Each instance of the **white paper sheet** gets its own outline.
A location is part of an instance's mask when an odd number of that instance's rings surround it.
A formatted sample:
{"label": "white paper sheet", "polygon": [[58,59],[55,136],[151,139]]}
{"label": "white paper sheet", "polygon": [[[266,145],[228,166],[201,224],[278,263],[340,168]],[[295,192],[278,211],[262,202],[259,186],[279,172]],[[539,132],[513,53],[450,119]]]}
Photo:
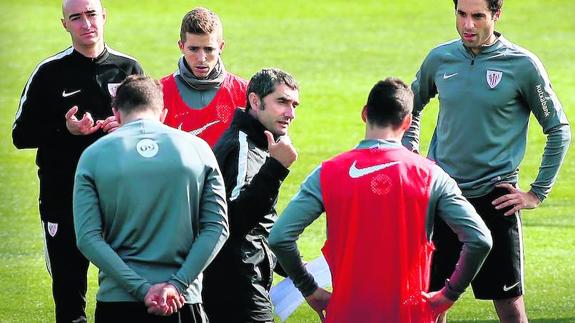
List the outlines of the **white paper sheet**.
{"label": "white paper sheet", "polygon": [[[293,312],[298,307],[305,301],[301,293],[294,285],[290,278],[286,278],[271,288],[270,293],[276,314],[281,318],[282,322],[286,320]],[[331,286],[331,275],[329,268],[323,255],[310,262],[306,265],[307,270],[310,272],[320,287],[325,288]]]}

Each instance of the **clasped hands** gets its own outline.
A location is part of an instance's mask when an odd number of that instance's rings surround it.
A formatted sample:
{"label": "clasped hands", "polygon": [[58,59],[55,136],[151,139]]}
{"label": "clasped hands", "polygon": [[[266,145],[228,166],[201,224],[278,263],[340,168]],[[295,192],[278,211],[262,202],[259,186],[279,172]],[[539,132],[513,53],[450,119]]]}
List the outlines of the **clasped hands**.
{"label": "clasped hands", "polygon": [[95,123],[89,111],[85,113],[79,121],[75,115],[78,111],[78,107],[74,106],[67,112],[65,116],[66,122],[66,126],[69,132],[74,135],[89,135],[100,129],[107,133],[111,132],[117,129],[120,125],[115,116],[111,116],[103,120],[97,120]]}
{"label": "clasped hands", "polygon": [[166,316],[172,315],[172,314],[177,312],[185,303],[185,299],[173,285],[169,283],[159,283],[153,285],[148,291],[145,297],[144,302],[148,309],[148,313],[157,315]]}

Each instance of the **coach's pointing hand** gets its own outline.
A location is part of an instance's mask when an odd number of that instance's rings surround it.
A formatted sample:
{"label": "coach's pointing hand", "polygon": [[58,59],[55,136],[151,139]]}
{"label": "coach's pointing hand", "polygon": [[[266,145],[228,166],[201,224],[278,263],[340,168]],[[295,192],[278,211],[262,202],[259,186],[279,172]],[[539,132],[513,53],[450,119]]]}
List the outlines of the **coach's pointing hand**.
{"label": "coach's pointing hand", "polygon": [[93,133],[102,127],[100,122],[95,123],[90,113],[86,112],[83,116],[81,120],[78,120],[75,115],[78,111],[78,106],[73,106],[65,115],[66,122],[66,126],[69,132],[74,135],[88,135]]}
{"label": "coach's pointing hand", "polygon": [[272,157],[282,164],[284,167],[289,168],[294,161],[297,160],[297,153],[288,136],[284,136],[280,137],[279,141],[275,142],[274,138],[272,133],[266,130],[264,132],[267,138],[268,142],[268,150],[271,157]]}
{"label": "coach's pointing hand", "polygon": [[96,123],[100,123],[100,125],[102,129],[105,133],[109,133],[114,131],[118,128],[120,127],[120,123],[117,121],[115,116],[111,116],[101,121],[96,121]]}

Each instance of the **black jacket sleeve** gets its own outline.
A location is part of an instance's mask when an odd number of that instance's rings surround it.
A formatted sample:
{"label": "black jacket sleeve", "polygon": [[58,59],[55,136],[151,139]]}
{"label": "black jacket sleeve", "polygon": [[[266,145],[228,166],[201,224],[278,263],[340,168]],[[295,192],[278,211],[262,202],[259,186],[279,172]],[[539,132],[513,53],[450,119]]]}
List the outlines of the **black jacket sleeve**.
{"label": "black jacket sleeve", "polygon": [[[266,158],[258,173],[248,183],[246,178],[238,179],[239,149],[235,147],[226,151],[215,154],[224,176],[228,206],[228,212],[231,236],[245,235],[250,231],[267,215],[271,213],[275,213],[273,209],[279,193],[280,186],[289,173],[288,169],[275,159],[271,157]],[[239,193],[235,193],[233,189],[239,189]]]}
{"label": "black jacket sleeve", "polygon": [[51,110],[49,105],[53,100],[50,96],[48,89],[50,85],[43,68],[34,73],[28,81],[22,93],[18,110],[16,116],[12,131],[12,136],[15,147],[19,149],[28,148],[37,148],[44,142],[49,141],[62,134],[65,129],[65,119],[63,115],[58,118],[50,112]]}

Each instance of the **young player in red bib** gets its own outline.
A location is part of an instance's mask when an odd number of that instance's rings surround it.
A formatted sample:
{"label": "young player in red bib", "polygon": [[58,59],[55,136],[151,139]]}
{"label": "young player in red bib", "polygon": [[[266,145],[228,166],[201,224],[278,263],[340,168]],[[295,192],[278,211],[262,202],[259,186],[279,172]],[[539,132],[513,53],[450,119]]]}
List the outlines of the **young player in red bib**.
{"label": "young player in red bib", "polygon": [[220,56],[224,48],[223,31],[221,21],[217,15],[208,9],[199,7],[194,9],[185,15],[182,21],[178,45],[183,56],[178,60],[178,68],[174,73],[163,78],[161,82],[163,86],[164,106],[169,110],[164,124],[193,134],[205,140],[212,148],[231,123],[235,110],[239,107],[245,107],[247,82],[239,77],[227,72]]}
{"label": "young player in red bib", "polygon": [[[371,91],[366,105],[362,111],[362,118],[366,123],[366,135],[356,148],[326,161],[307,178],[270,233],[269,242],[282,266],[305,297],[309,305],[327,322],[434,322],[438,314],[448,309],[467,287],[479,269],[491,247],[490,233],[471,205],[463,198],[454,180],[432,162],[401,147],[401,137],[411,122],[413,94],[407,85],[398,79],[389,78],[377,83]],[[440,291],[428,294],[430,261],[434,247],[431,241],[435,216],[443,218],[457,234],[464,246],[457,268],[452,274],[446,287]],[[332,273],[333,294],[319,287],[302,263],[296,241],[305,228],[326,211],[327,239],[322,250]]]}

